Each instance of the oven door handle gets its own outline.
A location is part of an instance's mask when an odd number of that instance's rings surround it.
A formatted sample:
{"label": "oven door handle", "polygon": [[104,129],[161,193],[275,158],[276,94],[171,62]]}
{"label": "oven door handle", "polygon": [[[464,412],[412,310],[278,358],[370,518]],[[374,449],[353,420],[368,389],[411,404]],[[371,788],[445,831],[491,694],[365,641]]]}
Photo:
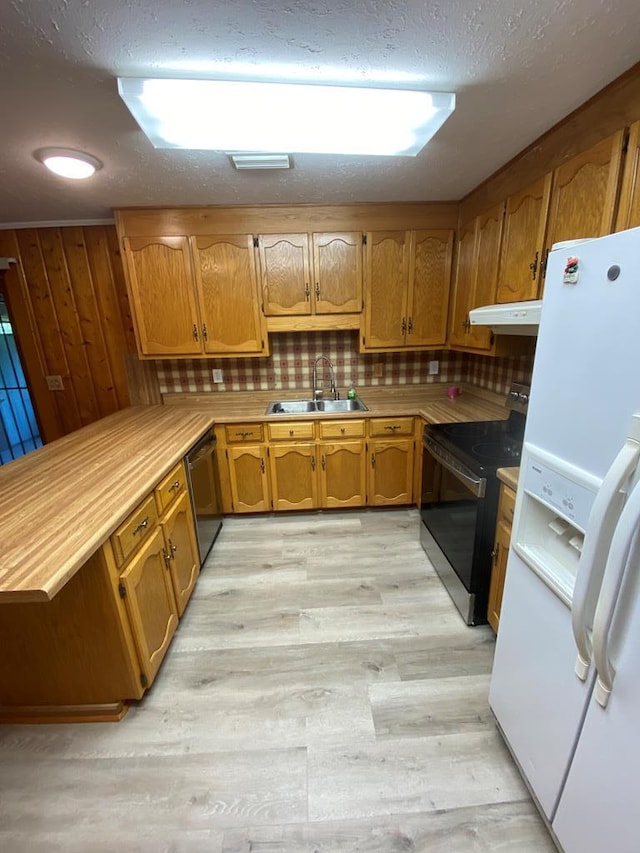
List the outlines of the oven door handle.
{"label": "oven door handle", "polygon": [[451,473],[461,482],[469,488],[476,497],[483,498],[485,494],[486,482],[486,478],[478,478],[470,475],[463,471],[457,469],[438,453],[437,449],[433,447],[424,440],[423,445],[438,462]]}

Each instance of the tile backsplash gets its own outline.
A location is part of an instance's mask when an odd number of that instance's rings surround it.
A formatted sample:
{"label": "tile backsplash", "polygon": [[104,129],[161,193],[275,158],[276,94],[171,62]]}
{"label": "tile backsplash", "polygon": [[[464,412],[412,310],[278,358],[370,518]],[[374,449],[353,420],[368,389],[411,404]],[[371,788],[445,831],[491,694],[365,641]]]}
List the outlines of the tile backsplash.
{"label": "tile backsplash", "polygon": [[[352,384],[357,387],[377,385],[420,384],[432,382],[469,382],[499,393],[506,393],[512,381],[530,382],[532,362],[529,358],[493,358],[449,351],[407,352],[364,354],[358,352],[358,332],[339,331],[308,333],[271,333],[270,338],[272,353],[270,357],[199,360],[164,360],[155,362],[161,392],[209,392],[264,390],[302,390],[311,392],[313,364],[319,354],[327,356],[334,365],[337,387],[342,392]],[[328,370],[325,362],[319,362],[318,373],[328,387]],[[212,369],[222,370],[223,383],[213,383]],[[430,374],[429,368],[432,361],[438,361],[438,374]]]}

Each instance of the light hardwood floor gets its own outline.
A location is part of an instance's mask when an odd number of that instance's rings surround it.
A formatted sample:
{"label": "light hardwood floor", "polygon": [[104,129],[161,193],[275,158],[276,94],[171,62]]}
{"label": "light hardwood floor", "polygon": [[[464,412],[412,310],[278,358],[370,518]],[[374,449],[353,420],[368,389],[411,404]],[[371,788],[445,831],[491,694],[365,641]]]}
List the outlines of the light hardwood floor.
{"label": "light hardwood floor", "polygon": [[152,690],[119,724],[0,727],[0,849],[9,853],[121,851],[235,853],[481,853],[548,853],[555,850],[491,718],[486,699],[495,640],[489,627],[466,628],[419,545],[419,515],[416,510],[311,514],[227,519]]}

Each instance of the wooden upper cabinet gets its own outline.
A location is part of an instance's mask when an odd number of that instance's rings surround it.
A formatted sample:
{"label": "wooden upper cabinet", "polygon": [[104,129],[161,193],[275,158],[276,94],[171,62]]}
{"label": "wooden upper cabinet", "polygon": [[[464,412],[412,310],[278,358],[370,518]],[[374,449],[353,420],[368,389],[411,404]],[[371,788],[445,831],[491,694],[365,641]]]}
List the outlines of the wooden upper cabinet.
{"label": "wooden upper cabinet", "polygon": [[619,202],[616,224],[616,231],[619,231],[640,226],[640,121],[636,121],[630,128]]}
{"label": "wooden upper cabinet", "polygon": [[347,232],[343,233],[312,233],[313,261],[313,274],[312,303],[316,314],[349,313],[360,313],[362,309],[363,269],[362,232]]}
{"label": "wooden upper cabinet", "polygon": [[467,349],[489,351],[493,345],[492,335],[488,327],[470,325],[469,311],[474,308],[495,303],[499,260],[504,213],[504,203],[500,203],[460,228],[456,264],[456,271],[452,304],[449,343]]}
{"label": "wooden upper cabinet", "polygon": [[364,342],[365,348],[388,348],[404,346],[406,332],[407,300],[407,285],[409,266],[409,232],[401,231],[368,232],[366,246],[365,291],[365,327]]}
{"label": "wooden upper cabinet", "polygon": [[407,345],[433,345],[444,344],[446,340],[447,320],[453,246],[453,230],[423,230],[411,232],[411,245],[408,298]]}
{"label": "wooden upper cabinet", "polygon": [[549,173],[526,188],[508,198],[506,203],[497,290],[497,302],[504,303],[536,299],[539,293],[544,252],[546,228],[553,174]]}
{"label": "wooden upper cabinet", "polygon": [[[498,272],[504,214],[504,203],[500,203],[485,213],[478,217],[476,241],[475,274],[475,280],[470,309],[495,303]],[[492,336],[489,328],[481,326],[468,326],[469,332],[467,345],[474,348],[489,350],[492,345]]]}
{"label": "wooden upper cabinet", "polygon": [[467,345],[469,324],[468,313],[472,306],[475,276],[476,241],[478,220],[474,219],[459,229],[455,265],[454,286],[450,317],[450,330],[449,339],[452,344],[463,346]]}
{"label": "wooden upper cabinet", "polygon": [[309,243],[307,234],[273,234],[269,235],[259,235],[258,240],[261,268],[264,314],[269,315],[302,315],[311,313],[311,293],[309,257]]}
{"label": "wooden upper cabinet", "polygon": [[190,237],[196,285],[202,325],[201,330],[204,352],[208,354],[235,353],[264,353],[266,335],[262,325],[259,303],[256,261],[252,235],[217,235]]}
{"label": "wooden upper cabinet", "polygon": [[126,267],[138,346],[141,355],[152,356],[196,355],[201,353],[200,324],[193,284],[188,241],[186,237],[161,237],[148,238],[134,237],[124,239]]}
{"label": "wooden upper cabinet", "polygon": [[420,348],[445,344],[453,242],[453,232],[449,230],[417,230],[373,232],[367,233],[365,275],[365,302],[363,350]]}
{"label": "wooden upper cabinet", "polygon": [[362,308],[362,234],[358,232],[340,233],[284,234],[258,235],[261,268],[264,312],[268,316],[350,313],[359,313]]}
{"label": "wooden upper cabinet", "polygon": [[547,248],[560,241],[602,236],[613,232],[615,210],[621,167],[625,130],[620,130],[554,170],[546,243]]}

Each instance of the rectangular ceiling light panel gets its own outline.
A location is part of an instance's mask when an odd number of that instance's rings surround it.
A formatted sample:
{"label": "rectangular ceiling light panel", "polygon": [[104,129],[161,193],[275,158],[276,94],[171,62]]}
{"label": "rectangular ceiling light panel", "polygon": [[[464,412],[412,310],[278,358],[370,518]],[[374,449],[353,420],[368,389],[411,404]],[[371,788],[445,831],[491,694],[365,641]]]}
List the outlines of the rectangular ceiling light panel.
{"label": "rectangular ceiling light panel", "polygon": [[225,151],[315,153],[415,156],[443,124],[455,108],[455,95],[414,90],[230,81],[166,79],[118,78],[118,90],[133,116],[155,147]]}

